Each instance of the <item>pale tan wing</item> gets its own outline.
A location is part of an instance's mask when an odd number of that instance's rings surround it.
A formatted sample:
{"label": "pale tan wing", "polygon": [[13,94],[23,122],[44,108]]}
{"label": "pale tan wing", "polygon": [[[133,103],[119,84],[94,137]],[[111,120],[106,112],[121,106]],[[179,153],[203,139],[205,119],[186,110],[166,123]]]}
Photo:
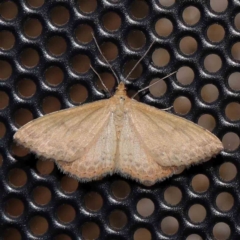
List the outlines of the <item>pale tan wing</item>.
{"label": "pale tan wing", "polygon": [[110,112],[109,110],[110,100],[102,100],[94,103],[86,104],[85,105],[64,110],[49,114],[35,120],[34,120],[20,128],[14,136],[14,138],[17,142],[30,150],[40,156],[58,161],[59,160],[67,162],[72,162],[76,160],[80,160],[94,141],[101,135],[110,119]]}
{"label": "pale tan wing", "polygon": [[139,181],[145,184],[152,184],[159,180],[163,179],[172,175],[177,169],[176,167],[164,167],[158,164],[152,157],[149,151],[142,141],[141,136],[136,131],[134,127],[133,123],[130,118],[130,115],[126,114],[124,115],[123,126],[119,140],[119,147],[116,160],[116,171],[123,175],[130,177]]}
{"label": "pale tan wing", "polygon": [[144,147],[148,150],[155,162],[163,166],[177,166],[188,165],[207,160],[220,152],[223,148],[221,141],[214,135],[205,129],[185,119],[155,108],[132,100],[127,105],[128,113],[134,129]]}
{"label": "pale tan wing", "polygon": [[95,139],[88,148],[88,149],[81,157],[81,159],[77,159],[75,162],[56,161],[57,164],[63,172],[67,173],[81,181],[89,181],[103,176],[107,174],[112,174],[115,167],[115,161],[117,141],[116,132],[113,114],[111,114],[105,124],[103,128],[99,133]]}

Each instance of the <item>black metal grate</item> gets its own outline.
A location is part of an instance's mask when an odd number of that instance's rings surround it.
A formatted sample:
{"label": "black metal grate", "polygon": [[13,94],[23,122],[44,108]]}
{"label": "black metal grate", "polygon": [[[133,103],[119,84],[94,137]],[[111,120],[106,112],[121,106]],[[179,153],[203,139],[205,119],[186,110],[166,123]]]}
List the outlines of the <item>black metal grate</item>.
{"label": "black metal grate", "polygon": [[[0,193],[0,235],[3,240],[15,239],[141,239],[239,239],[240,234],[239,213],[239,171],[240,83],[240,5],[238,0],[195,0],[145,0],[77,0],[2,0],[0,4]],[[130,94],[153,81],[179,69],[178,74],[158,84],[139,96],[140,101],[162,108],[173,106],[170,111],[181,115],[212,130],[223,142],[226,150],[215,159],[201,165],[193,167],[163,182],[150,187],[145,187],[133,181],[116,176],[107,177],[100,181],[89,183],[80,183],[60,173],[52,162],[39,160],[33,155],[13,144],[12,137],[17,128],[32,119],[55,110],[70,107],[79,103],[99,100],[107,97],[95,74],[89,69],[90,62],[102,76],[107,86],[113,90],[117,83],[99,54],[92,39],[92,30],[105,54],[122,80],[135,61],[139,59],[154,40],[156,41],[148,54],[126,82]]]}

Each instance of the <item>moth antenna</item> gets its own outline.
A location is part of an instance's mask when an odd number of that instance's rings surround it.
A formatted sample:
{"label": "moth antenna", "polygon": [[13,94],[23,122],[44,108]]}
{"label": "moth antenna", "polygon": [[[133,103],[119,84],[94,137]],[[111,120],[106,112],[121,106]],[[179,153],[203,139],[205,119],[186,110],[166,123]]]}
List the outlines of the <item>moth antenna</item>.
{"label": "moth antenna", "polygon": [[127,80],[128,78],[138,65],[147,54],[148,53],[155,42],[155,39],[150,45],[149,47],[143,55],[137,62],[128,74],[125,78],[124,80]]}
{"label": "moth antenna", "polygon": [[110,92],[104,83],[101,77],[98,73],[93,67],[90,63],[90,67],[97,76],[99,79],[101,83],[107,92],[109,92],[111,96],[112,96],[111,92]]}
{"label": "moth antenna", "polygon": [[150,88],[150,87],[154,85],[160,81],[165,79],[175,74],[176,73],[178,72],[176,71],[175,71],[171,73],[155,82],[146,87],[143,88],[139,90],[133,95],[132,99],[136,97],[139,93],[145,90]]}
{"label": "moth antenna", "polygon": [[96,45],[98,49],[98,50],[100,53],[104,60],[107,64],[111,70],[115,77],[119,85],[120,82],[118,77],[111,65],[105,57],[102,52],[96,39],[93,33],[92,34],[93,38]]}

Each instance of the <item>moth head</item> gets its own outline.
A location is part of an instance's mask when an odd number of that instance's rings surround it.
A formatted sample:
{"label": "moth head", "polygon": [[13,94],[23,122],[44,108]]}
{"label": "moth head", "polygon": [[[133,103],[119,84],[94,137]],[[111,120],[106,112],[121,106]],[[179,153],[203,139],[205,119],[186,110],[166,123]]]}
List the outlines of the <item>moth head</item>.
{"label": "moth head", "polygon": [[117,88],[116,87],[116,91],[115,95],[121,95],[126,96],[126,88],[123,82],[120,82]]}

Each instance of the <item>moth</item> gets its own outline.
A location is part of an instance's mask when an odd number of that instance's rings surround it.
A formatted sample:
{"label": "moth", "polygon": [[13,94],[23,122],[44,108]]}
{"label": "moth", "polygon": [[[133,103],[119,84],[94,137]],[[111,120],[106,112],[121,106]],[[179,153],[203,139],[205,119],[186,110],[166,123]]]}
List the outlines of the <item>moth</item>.
{"label": "moth", "polygon": [[81,181],[89,181],[101,178],[106,175],[110,175],[116,173],[125,177],[129,177],[142,183],[151,185],[172,175],[180,168],[208,160],[219,153],[223,148],[221,141],[214,135],[205,129],[185,119],[139,102],[127,96],[124,83],[120,82],[115,93],[111,98],[52,113],[32,121],[20,128],[14,135],[14,140],[21,145],[29,149],[36,154],[45,158],[54,160],[58,167],[64,172],[76,178]]}
{"label": "moth", "polygon": [[82,181],[90,181],[109,174],[118,173],[124,176],[129,177],[144,183],[152,183],[170,176],[181,167],[205,161],[218,154],[223,148],[221,141],[214,135],[205,129],[185,119],[136,101],[128,97],[126,93],[125,85],[121,82],[118,86],[115,95],[109,99],[95,102],[49,114],[32,121],[20,128],[14,136],[14,140],[38,155],[48,159],[53,159],[62,171],[71,175]]}

